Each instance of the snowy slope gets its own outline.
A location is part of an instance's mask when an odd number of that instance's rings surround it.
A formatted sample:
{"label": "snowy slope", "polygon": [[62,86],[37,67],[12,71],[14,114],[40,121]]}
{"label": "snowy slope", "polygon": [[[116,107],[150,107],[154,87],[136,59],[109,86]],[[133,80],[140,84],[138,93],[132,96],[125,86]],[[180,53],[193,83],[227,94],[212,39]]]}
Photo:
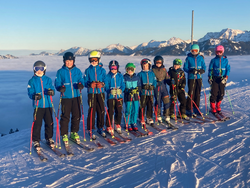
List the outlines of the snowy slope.
{"label": "snowy slope", "polygon": [[[29,155],[29,139],[32,120],[32,107],[27,95],[26,87],[28,80],[32,75],[31,68],[37,58],[44,60],[48,64],[47,75],[54,79],[56,70],[62,65],[62,57],[42,57],[25,57],[14,60],[1,60],[0,65],[1,72],[0,77],[1,82],[0,91],[7,91],[8,95],[3,92],[0,93],[0,99],[2,106],[0,113],[2,114],[0,132],[18,127],[21,131],[0,138],[0,187],[177,187],[205,187],[250,187],[250,151],[249,147],[250,143],[250,111],[249,56],[233,56],[229,57],[231,69],[227,90],[231,98],[235,114],[229,121],[222,123],[191,124],[187,125],[176,124],[180,128],[175,132],[169,131],[163,135],[150,128],[156,134],[152,136],[141,138],[135,138],[131,135],[132,143],[110,146],[102,140],[107,148],[89,153],[73,145],[74,157],[59,158],[44,146],[45,155],[49,158],[47,163],[40,162],[35,153]],[[112,59],[117,59],[121,65],[120,71],[124,72],[124,67],[127,62],[135,62],[139,71],[139,62],[143,57],[129,57],[125,56],[113,57],[103,56],[102,61],[107,71],[107,63]],[[78,67],[84,70],[88,65],[87,57],[77,57],[76,62]],[[222,104],[223,111],[228,115],[233,115],[226,95]],[[166,67],[170,67],[172,60],[176,57],[164,57]],[[203,84],[208,98],[209,89],[205,76]],[[201,101],[201,110],[205,113],[204,96],[202,92]],[[55,94],[54,102],[57,109],[59,95]],[[87,113],[87,101],[84,101],[84,112]],[[207,66],[212,57],[205,57]],[[86,100],[86,89],[83,90],[84,97]],[[82,123],[80,133],[82,137]],[[183,60],[186,57],[179,57]],[[42,138],[44,133],[42,128]],[[240,61],[241,67],[238,66]]]}

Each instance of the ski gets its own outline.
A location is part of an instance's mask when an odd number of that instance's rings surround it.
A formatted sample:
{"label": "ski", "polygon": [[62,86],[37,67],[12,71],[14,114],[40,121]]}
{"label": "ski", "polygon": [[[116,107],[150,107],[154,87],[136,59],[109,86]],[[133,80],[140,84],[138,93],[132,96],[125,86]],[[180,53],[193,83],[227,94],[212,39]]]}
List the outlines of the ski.
{"label": "ski", "polygon": [[132,131],[128,131],[136,137],[142,137],[142,135],[133,130],[130,130]]}
{"label": "ski", "polygon": [[230,117],[225,116],[221,111],[217,113],[222,117],[222,118],[225,122],[226,121],[230,119]]}
{"label": "ski", "polygon": [[225,120],[221,118],[221,117],[217,112],[215,113],[211,112],[217,119],[217,121],[222,122],[226,121]]}
{"label": "ski", "polygon": [[65,154],[64,154],[54,147],[53,148],[49,146],[46,142],[46,141],[43,140],[42,143],[44,144],[49,148],[59,157],[65,157]]}
{"label": "ski", "polygon": [[204,119],[203,120],[201,116],[197,117],[199,116],[195,117],[192,118],[197,119],[204,122],[205,123],[215,123],[217,120],[213,118],[210,118],[203,116]]}
{"label": "ski", "polygon": [[147,125],[149,125],[153,128],[161,133],[166,133],[167,132],[166,129],[163,129],[159,127],[156,127],[158,126],[153,123],[149,124]]}
{"label": "ski", "polygon": [[85,150],[90,152],[96,150],[94,148],[90,148],[90,147],[82,143],[83,142],[78,143],[74,140],[70,138],[69,139],[69,140],[79,146]]}
{"label": "ski", "polygon": [[148,136],[148,132],[144,133],[141,132],[137,130],[138,131],[134,131],[137,133],[141,135],[142,137],[147,136]]}
{"label": "ski", "polygon": [[42,162],[46,162],[48,159],[42,152],[41,147],[37,147],[37,150],[35,147],[34,149],[37,154],[39,158]]}
{"label": "ski", "polygon": [[65,148],[67,155],[68,156],[74,156],[74,154],[67,141],[65,142],[64,143]]}
{"label": "ski", "polygon": [[104,148],[104,144],[103,146],[99,141],[94,141],[94,144],[98,147],[96,148],[100,149]]}
{"label": "ski", "polygon": [[166,129],[172,129],[174,131],[178,130],[178,127],[177,127],[170,122],[168,122],[164,120],[165,121],[159,124],[161,124],[165,126],[166,127],[168,128]]}
{"label": "ski", "polygon": [[121,134],[118,135],[125,140],[127,141],[125,142],[130,142],[132,139],[128,137],[127,137],[121,133]]}
{"label": "ski", "polygon": [[116,135],[112,135],[107,131],[106,131],[111,137],[120,143],[125,143],[126,141],[127,140],[119,139],[121,138],[114,136]]}
{"label": "ski", "polygon": [[113,141],[105,136],[105,137],[100,134],[101,137],[105,140],[112,146],[116,145],[117,143]]}

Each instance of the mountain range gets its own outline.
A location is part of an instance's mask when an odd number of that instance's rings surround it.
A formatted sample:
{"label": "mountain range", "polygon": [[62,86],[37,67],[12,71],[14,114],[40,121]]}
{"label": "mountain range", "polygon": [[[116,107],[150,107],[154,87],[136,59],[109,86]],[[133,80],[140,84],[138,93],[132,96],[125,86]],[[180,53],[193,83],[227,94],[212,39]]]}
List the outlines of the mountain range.
{"label": "mountain range", "polygon": [[[130,47],[119,44],[112,44],[102,49],[98,49],[104,55],[128,55],[132,56],[147,55],[145,56],[152,55],[152,56],[159,55],[186,55],[186,52],[190,50],[190,46],[191,42],[190,40],[183,40],[179,38],[173,37],[168,40],[164,41],[159,41],[151,40],[151,41],[139,44],[140,45]],[[207,55],[213,55],[215,46],[220,44],[224,46],[226,55],[250,55],[250,31],[244,31],[231,29],[227,28],[219,32],[208,32],[205,36],[198,40],[194,40],[194,43],[197,43],[200,47],[200,51]],[[73,53],[77,56],[84,56],[88,55],[91,50],[86,48],[80,47],[73,47],[66,50],[61,50],[53,55],[63,55],[64,53],[69,51]],[[44,51],[42,55],[48,55]]]}

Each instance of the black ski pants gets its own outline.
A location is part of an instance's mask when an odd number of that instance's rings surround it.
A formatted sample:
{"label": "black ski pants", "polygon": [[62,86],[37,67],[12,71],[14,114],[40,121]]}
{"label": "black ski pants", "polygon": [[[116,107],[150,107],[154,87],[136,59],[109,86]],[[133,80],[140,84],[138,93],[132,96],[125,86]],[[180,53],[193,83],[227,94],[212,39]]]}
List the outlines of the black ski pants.
{"label": "black ski pants", "polygon": [[117,124],[121,125],[122,112],[123,106],[123,102],[122,98],[118,98],[120,99],[108,99],[107,102],[108,110],[108,114],[106,114],[106,127],[108,127],[112,126],[113,116],[115,112],[114,121],[114,122],[117,126]]}
{"label": "black ski pants", "polygon": [[153,116],[153,96],[141,95],[140,102],[139,118],[142,120],[142,108],[143,110],[143,115],[145,121],[145,111],[146,113],[146,118],[152,118]]}
{"label": "black ski pants", "polygon": [[61,105],[61,111],[60,128],[61,134],[62,136],[66,134],[68,135],[68,126],[70,119],[70,113],[71,115],[71,132],[78,132],[79,130],[79,125],[81,117],[80,102],[80,97],[74,97],[76,98],[67,99],[69,98],[63,99],[62,98]]}
{"label": "black ski pants", "polygon": [[[42,120],[44,120],[45,124],[45,138],[46,140],[53,137],[53,123],[52,112],[53,114],[52,108],[38,108],[37,110],[35,123],[34,123],[32,139],[33,142],[36,141],[40,142],[41,138],[40,135],[41,134]],[[34,111],[34,115],[36,110],[36,108]]]}
{"label": "black ski pants", "polygon": [[221,83],[222,77],[213,77],[213,81],[212,83],[211,90],[210,103],[214,103],[217,102],[222,101],[225,94],[225,84],[223,84]]}
{"label": "black ski pants", "polygon": [[[188,95],[190,96],[197,106],[199,109],[200,103],[200,96],[202,83],[202,79],[189,79],[188,82],[188,89],[189,87]],[[194,105],[189,97],[187,97],[186,108],[186,110],[191,110],[191,107],[193,110],[193,106],[195,108],[197,107]]]}
{"label": "black ski pants", "polygon": [[177,93],[177,97],[173,95],[171,93],[171,102],[170,111],[170,115],[173,114],[174,114],[174,106],[176,105],[176,111],[178,112],[177,104],[175,103],[175,99],[176,101],[178,97],[178,99],[180,103],[179,109],[181,113],[181,115],[184,114],[186,114],[186,101],[185,92],[181,90],[180,89]]}
{"label": "black ski pants", "polygon": [[[88,94],[88,101],[89,107],[88,111],[87,124],[87,129],[90,130],[95,129],[95,117],[97,113],[97,128],[99,129],[104,127],[104,121],[105,111],[104,106],[105,106],[104,102],[105,98],[105,94],[103,93],[99,93],[101,94]],[[91,123],[92,121],[92,125]]]}

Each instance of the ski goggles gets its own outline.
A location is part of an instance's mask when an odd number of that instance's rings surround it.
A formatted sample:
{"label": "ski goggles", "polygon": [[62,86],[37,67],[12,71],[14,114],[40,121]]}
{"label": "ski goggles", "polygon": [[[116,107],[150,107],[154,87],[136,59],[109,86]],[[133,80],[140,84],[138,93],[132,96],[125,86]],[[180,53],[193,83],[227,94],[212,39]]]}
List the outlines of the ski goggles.
{"label": "ski goggles", "polygon": [[220,51],[216,51],[216,54],[222,54],[224,52]]}
{"label": "ski goggles", "polygon": [[118,69],[117,66],[112,66],[111,65],[110,70],[117,70]]}
{"label": "ski goggles", "polygon": [[142,60],[142,64],[147,64],[147,63],[151,64],[152,63],[148,60]]}
{"label": "ski goggles", "polygon": [[162,62],[163,61],[159,60],[154,63],[158,64],[162,64]]}
{"label": "ski goggles", "polygon": [[133,67],[129,67],[128,66],[127,71],[131,71],[134,72],[134,68]]}
{"label": "ski goggles", "polygon": [[191,53],[198,53],[198,50],[197,49],[193,49],[192,51],[191,49]]}
{"label": "ski goggles", "polygon": [[34,67],[34,71],[36,72],[40,70],[40,71],[44,71],[46,69],[43,67]]}
{"label": "ski goggles", "polygon": [[90,62],[98,62],[98,58],[92,58],[91,57]]}

